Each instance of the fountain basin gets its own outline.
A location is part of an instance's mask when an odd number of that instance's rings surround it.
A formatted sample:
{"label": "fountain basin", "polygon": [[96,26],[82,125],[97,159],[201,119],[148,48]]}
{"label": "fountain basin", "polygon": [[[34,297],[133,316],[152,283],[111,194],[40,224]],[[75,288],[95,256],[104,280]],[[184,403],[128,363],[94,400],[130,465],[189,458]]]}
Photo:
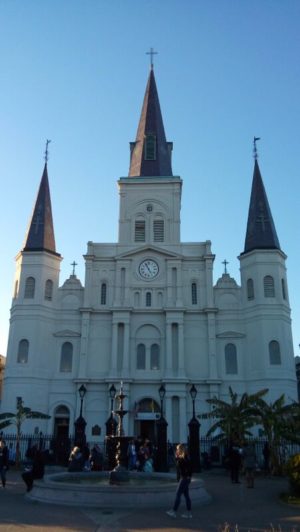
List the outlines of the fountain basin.
{"label": "fountain basin", "polygon": [[[28,493],[27,497],[33,500],[48,503],[75,506],[106,508],[136,508],[137,506],[146,508],[167,507],[172,507],[174,500],[177,483],[175,473],[154,473],[130,472],[129,482],[117,484],[109,484],[109,472],[92,472],[72,473],[65,472],[46,475],[43,480],[35,481],[32,491]],[[203,480],[198,478],[193,478],[190,485],[190,494],[193,504],[207,504],[212,500],[205,488]]]}

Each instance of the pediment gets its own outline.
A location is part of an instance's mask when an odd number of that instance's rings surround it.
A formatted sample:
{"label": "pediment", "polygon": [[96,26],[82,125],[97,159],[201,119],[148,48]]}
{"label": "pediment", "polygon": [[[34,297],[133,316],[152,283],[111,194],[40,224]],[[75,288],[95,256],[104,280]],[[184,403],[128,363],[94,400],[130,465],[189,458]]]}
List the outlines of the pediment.
{"label": "pediment", "polygon": [[158,247],[154,246],[145,245],[140,247],[129,250],[118,255],[116,257],[117,261],[119,259],[128,258],[144,253],[150,254],[151,253],[156,253],[167,258],[182,258],[182,254],[170,252],[170,251],[163,248]]}
{"label": "pediment", "polygon": [[218,338],[243,338],[247,335],[234,331],[226,331],[221,333],[220,333],[215,336]]}
{"label": "pediment", "polygon": [[58,331],[52,335],[55,337],[81,337],[81,334],[75,331],[70,330],[68,329],[66,329],[64,330]]}

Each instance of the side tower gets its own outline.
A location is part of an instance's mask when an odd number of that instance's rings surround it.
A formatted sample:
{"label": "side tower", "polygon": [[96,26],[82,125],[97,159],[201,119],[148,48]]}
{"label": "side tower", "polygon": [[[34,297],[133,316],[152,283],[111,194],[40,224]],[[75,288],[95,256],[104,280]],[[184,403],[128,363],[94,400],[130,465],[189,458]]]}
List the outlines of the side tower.
{"label": "side tower", "polygon": [[243,308],[247,341],[245,348],[245,376],[248,383],[248,391],[251,393],[263,388],[268,388],[270,400],[275,400],[284,392],[287,400],[297,399],[296,385],[291,326],[290,311],[285,263],[286,257],[280,246],[259,167],[255,148],[255,160],[251,195],[244,250],[239,257],[240,262]]}
{"label": "side tower", "polygon": [[61,257],[56,251],[48,177],[47,166],[47,149],[46,160],[36,200],[23,247],[16,257],[16,270],[12,303],[6,368],[4,384],[3,411],[14,411],[16,403],[16,397],[22,397],[26,406],[41,411],[48,412],[48,383],[51,376],[53,355],[49,341],[45,341],[53,332],[53,324],[57,302],[57,295]]}

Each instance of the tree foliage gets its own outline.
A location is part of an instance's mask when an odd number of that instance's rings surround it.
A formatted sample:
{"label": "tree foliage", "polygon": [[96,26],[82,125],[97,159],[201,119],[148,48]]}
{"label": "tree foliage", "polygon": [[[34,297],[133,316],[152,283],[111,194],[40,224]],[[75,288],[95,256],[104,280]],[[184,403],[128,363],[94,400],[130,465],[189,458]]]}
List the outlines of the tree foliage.
{"label": "tree foliage", "polygon": [[38,411],[34,411],[30,408],[24,406],[22,399],[18,399],[17,404],[17,408],[16,413],[7,412],[0,414],[0,430],[12,425],[16,425],[16,464],[18,467],[20,460],[20,439],[22,425],[26,419],[48,419],[52,416],[45,414]]}

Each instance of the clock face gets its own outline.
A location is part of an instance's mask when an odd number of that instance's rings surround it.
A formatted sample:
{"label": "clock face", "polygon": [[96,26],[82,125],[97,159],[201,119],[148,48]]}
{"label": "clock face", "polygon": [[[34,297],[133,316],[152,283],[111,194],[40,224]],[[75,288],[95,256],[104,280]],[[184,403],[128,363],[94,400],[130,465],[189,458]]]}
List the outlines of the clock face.
{"label": "clock face", "polygon": [[155,278],[158,274],[159,273],[159,269],[158,265],[154,260],[150,259],[145,259],[140,263],[139,268],[139,275],[145,279],[151,279]]}

